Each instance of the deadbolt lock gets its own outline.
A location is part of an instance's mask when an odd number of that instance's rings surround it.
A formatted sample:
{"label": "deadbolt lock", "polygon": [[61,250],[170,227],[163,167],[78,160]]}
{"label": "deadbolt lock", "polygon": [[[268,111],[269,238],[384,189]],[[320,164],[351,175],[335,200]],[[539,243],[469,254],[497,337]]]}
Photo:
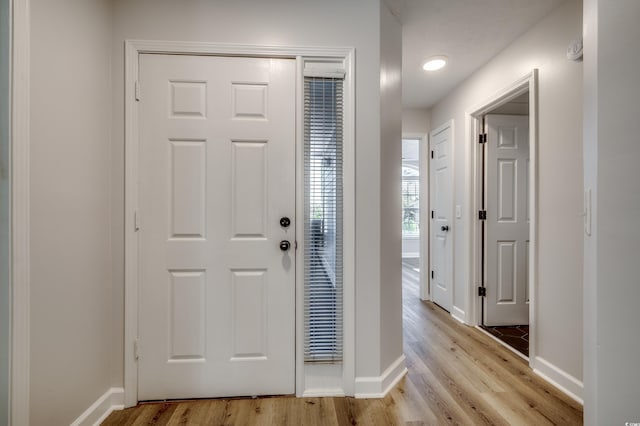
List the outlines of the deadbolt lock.
{"label": "deadbolt lock", "polygon": [[282,217],[280,220],[280,225],[285,228],[289,227],[291,223],[291,220],[287,217]]}

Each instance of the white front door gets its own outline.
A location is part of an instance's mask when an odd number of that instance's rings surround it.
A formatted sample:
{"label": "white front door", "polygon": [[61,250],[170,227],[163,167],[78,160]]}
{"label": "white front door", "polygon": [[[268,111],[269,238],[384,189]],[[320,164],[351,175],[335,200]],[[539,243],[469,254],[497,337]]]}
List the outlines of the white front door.
{"label": "white front door", "polygon": [[[295,123],[295,60],[281,59],[144,54],[140,56],[139,201],[139,335],[138,400],[147,400],[294,393],[294,299]],[[279,224],[282,216],[292,219],[289,227]],[[281,250],[280,241],[290,241],[291,249]]]}
{"label": "white front door", "polygon": [[430,253],[432,270],[431,275],[431,295],[434,302],[450,312],[453,305],[453,237],[452,232],[453,220],[453,176],[452,171],[453,161],[451,124],[449,123],[430,133],[431,160],[430,169],[430,194],[431,214],[430,239],[431,248]]}
{"label": "white front door", "polygon": [[484,120],[487,127],[486,164],[486,268],[486,297],[484,297],[484,325],[492,326],[503,325],[525,325],[529,323],[529,296],[528,269],[529,247],[529,120],[529,116],[487,115]]}

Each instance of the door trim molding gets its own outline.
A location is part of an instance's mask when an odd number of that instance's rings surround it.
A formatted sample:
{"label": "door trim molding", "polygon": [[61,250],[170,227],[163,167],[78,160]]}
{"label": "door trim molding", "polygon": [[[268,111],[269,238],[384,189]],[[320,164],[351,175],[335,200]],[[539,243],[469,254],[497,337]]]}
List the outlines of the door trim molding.
{"label": "door trim molding", "polygon": [[[124,374],[124,405],[128,407],[136,405],[138,384],[137,362],[134,356],[135,344],[138,334],[138,236],[135,230],[135,214],[138,207],[138,135],[139,125],[138,106],[135,98],[140,54],[170,54],[288,58],[298,61],[296,104],[296,159],[300,154],[302,145],[301,112],[303,108],[301,87],[302,83],[302,65],[305,59],[319,59],[342,60],[346,71],[345,81],[344,162],[345,167],[344,186],[344,292],[344,358],[342,366],[342,386],[345,395],[353,395],[355,378],[355,232],[355,107],[354,62],[355,50],[351,48],[253,45],[194,42],[141,40],[125,40],[125,277]],[[296,277],[296,395],[301,396],[305,390],[305,374],[303,358],[303,332],[301,296],[302,283]],[[299,189],[303,183],[303,177],[300,173],[301,168],[296,166],[296,184]],[[302,201],[296,199],[296,211]]]}
{"label": "door trim molding", "polygon": [[529,263],[529,284],[530,288],[529,317],[530,329],[529,364],[531,368],[535,368],[536,350],[536,307],[538,262],[537,245],[538,235],[537,230],[538,202],[538,68],[533,70],[474,107],[465,113],[466,123],[466,139],[467,158],[472,159],[467,171],[468,203],[472,207],[469,215],[467,224],[470,230],[468,247],[469,251],[469,273],[470,279],[468,284],[466,324],[476,326],[481,324],[481,301],[476,289],[480,281],[480,228],[476,213],[480,209],[482,193],[480,174],[482,157],[481,146],[477,142],[477,138],[482,129],[481,119],[484,114],[528,91],[529,95],[529,127],[530,175],[529,186],[530,220],[529,231],[530,242]]}
{"label": "door trim molding", "polygon": [[10,139],[11,159],[11,269],[11,283],[12,309],[11,314],[10,423],[17,425],[29,425],[30,389],[30,178],[30,6],[30,0],[14,0],[11,4],[11,101],[11,135]]}

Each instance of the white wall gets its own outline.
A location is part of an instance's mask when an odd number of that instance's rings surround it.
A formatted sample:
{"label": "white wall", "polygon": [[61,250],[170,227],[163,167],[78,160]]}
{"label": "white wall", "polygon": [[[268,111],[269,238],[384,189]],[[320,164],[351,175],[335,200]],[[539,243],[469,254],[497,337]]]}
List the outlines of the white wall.
{"label": "white wall", "polygon": [[538,287],[536,295],[536,338],[538,366],[555,379],[567,379],[579,388],[582,377],[582,216],[582,63],[567,61],[565,53],[570,41],[580,37],[582,25],[582,6],[580,0],[568,0],[494,58],[432,109],[432,124],[437,126],[452,118],[455,120],[455,203],[462,206],[464,219],[455,222],[455,263],[454,306],[467,311],[465,296],[469,283],[469,260],[468,249],[470,238],[467,218],[475,212],[470,212],[470,190],[466,174],[471,168],[472,155],[465,137],[465,113],[528,73],[535,68],[539,68],[538,154],[539,170],[538,193]]}
{"label": "white wall", "polygon": [[11,277],[10,272],[10,186],[9,135],[10,101],[9,93],[10,73],[10,2],[6,0],[0,0],[0,7],[0,426],[8,425],[9,393],[9,357],[11,333],[10,310],[11,295],[10,290]]}
{"label": "white wall", "polygon": [[418,134],[427,135],[431,129],[431,110],[426,108],[404,108],[402,111],[402,133],[415,135]]}
{"label": "white wall", "polygon": [[402,37],[401,25],[396,18],[383,3],[381,7],[380,64],[380,119],[381,125],[380,156],[380,179],[381,183],[379,200],[381,204],[380,231],[380,252],[379,272],[380,286],[380,321],[381,325],[380,348],[381,356],[380,373],[402,356],[402,274],[401,255],[402,247],[401,224],[402,220],[401,211],[402,119],[401,91]]}
{"label": "white wall", "polygon": [[636,24],[640,13],[640,3],[635,0],[623,0],[612,2],[597,0],[585,0],[584,11],[585,72],[584,159],[585,163],[584,186],[592,189],[592,232],[590,237],[585,237],[585,296],[584,300],[585,354],[585,425],[618,424],[640,422],[640,369],[638,365],[640,342],[638,338],[640,289],[638,262],[640,258],[640,192],[637,187],[640,180],[638,130],[638,118],[640,114],[640,86],[637,81],[640,74],[640,57],[637,46],[630,45],[628,40],[640,40],[640,27]]}
{"label": "white wall", "polygon": [[111,3],[107,0],[78,1],[64,0],[31,0],[31,153],[30,171],[31,193],[31,284],[30,423],[34,425],[68,425],[110,387],[111,359],[110,354],[113,331],[111,253],[111,171],[109,162],[111,135]]}
{"label": "white wall", "polygon": [[[124,148],[123,135],[124,39],[181,40],[248,44],[354,47],[356,51],[356,213],[356,376],[377,377],[386,367],[386,360],[401,352],[401,345],[395,336],[401,305],[394,287],[388,290],[394,297],[381,300],[382,285],[381,270],[395,270],[399,261],[399,239],[397,255],[387,258],[381,249],[393,235],[382,234],[382,221],[386,214],[381,197],[387,194],[381,187],[382,170],[387,160],[382,158],[381,131],[396,124],[380,124],[381,105],[380,42],[381,10],[379,1],[357,0],[346,2],[339,0],[293,2],[249,0],[215,2],[199,0],[173,1],[143,0],[137,1],[115,0],[115,22],[113,42],[114,122],[114,141],[112,149],[112,229],[116,309],[113,360],[115,367],[112,380],[114,385],[122,385],[123,368],[122,364],[123,292]],[[382,332],[381,314],[392,320]],[[381,358],[381,347],[390,352]],[[394,88],[388,98],[395,100]],[[399,49],[393,30],[394,46]],[[390,247],[397,243],[390,241]],[[399,143],[399,123],[397,129]]]}

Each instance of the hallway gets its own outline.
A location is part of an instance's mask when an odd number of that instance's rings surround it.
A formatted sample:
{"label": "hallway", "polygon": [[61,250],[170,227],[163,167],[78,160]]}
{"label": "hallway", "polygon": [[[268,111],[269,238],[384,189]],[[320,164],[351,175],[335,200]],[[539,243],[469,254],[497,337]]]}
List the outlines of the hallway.
{"label": "hallway", "polygon": [[404,352],[409,373],[382,399],[263,397],[255,399],[226,399],[149,403],[112,413],[102,425],[140,425],[144,424],[171,425],[183,424],[232,425],[420,425],[453,424],[476,425],[484,424],[567,425],[582,425],[582,407],[534,374],[523,360],[478,330],[462,325],[441,309],[430,302],[421,302],[418,297],[418,274],[411,264],[403,263]]}

